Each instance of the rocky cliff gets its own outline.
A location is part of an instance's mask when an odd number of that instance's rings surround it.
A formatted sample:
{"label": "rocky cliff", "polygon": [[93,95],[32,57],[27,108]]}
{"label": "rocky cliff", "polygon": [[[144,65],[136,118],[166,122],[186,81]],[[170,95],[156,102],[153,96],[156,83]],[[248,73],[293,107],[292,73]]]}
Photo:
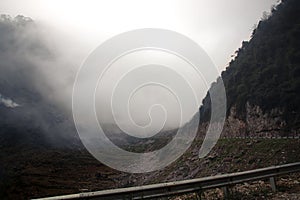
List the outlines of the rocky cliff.
{"label": "rocky cliff", "polygon": [[[287,123],[284,117],[284,112],[282,109],[278,108],[271,109],[270,111],[266,112],[263,111],[260,106],[246,103],[245,119],[240,119],[237,112],[236,106],[231,107],[228,116],[225,121],[221,136],[221,137],[225,138],[250,137],[256,138],[257,137],[264,138],[291,137],[295,138],[300,136],[300,132],[299,128],[291,129],[287,128]],[[208,126],[209,122],[205,122],[200,124],[199,129],[200,137],[204,137]],[[212,126],[216,128],[222,125],[218,122],[213,122]]]}

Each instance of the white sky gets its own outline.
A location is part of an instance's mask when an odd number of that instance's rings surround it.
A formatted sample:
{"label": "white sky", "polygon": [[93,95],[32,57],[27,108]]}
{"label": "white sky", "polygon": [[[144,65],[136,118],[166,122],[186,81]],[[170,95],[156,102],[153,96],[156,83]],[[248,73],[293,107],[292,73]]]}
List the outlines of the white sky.
{"label": "white sky", "polygon": [[186,35],[197,42],[209,55],[220,71],[224,69],[229,61],[231,56],[240,45],[242,41],[248,39],[254,26],[262,16],[263,11],[269,11],[272,4],[275,4],[277,0],[104,0],[8,0],[0,0],[0,13],[15,16],[19,14],[32,18],[36,21],[48,27],[54,32],[48,35],[54,43],[61,43],[57,45],[69,47],[65,50],[80,51],[79,59],[85,59],[83,58],[103,41],[116,34],[138,28],[161,28],[173,30]]}

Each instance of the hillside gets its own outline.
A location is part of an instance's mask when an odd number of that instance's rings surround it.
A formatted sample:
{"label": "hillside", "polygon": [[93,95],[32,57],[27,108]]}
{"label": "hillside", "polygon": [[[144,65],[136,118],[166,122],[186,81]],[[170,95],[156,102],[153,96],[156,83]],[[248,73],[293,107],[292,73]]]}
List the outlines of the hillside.
{"label": "hillside", "polygon": [[67,113],[50,98],[46,95],[52,96],[52,91],[41,71],[48,67],[48,63],[54,63],[55,55],[50,49],[40,34],[37,26],[32,19],[18,15],[15,19],[7,15],[1,15],[0,18],[0,80],[0,147],[9,146],[13,146],[18,149],[19,146],[38,147],[50,146],[61,147],[71,147],[71,144],[79,141],[75,139],[76,135],[75,127],[68,113]]}
{"label": "hillside", "polygon": [[[296,0],[283,0],[281,4],[272,8],[272,13],[260,21],[252,34],[250,41],[244,41],[241,47],[236,52],[235,58],[231,61],[225,71],[223,71],[221,76],[224,82],[227,98],[227,118],[222,136],[236,136],[257,135],[261,136],[292,135],[299,133],[300,125],[300,19],[300,2]],[[200,110],[202,123],[208,122],[210,115],[210,98],[208,93],[204,100]],[[217,83],[212,84],[210,91],[213,92],[220,80],[218,79]]]}

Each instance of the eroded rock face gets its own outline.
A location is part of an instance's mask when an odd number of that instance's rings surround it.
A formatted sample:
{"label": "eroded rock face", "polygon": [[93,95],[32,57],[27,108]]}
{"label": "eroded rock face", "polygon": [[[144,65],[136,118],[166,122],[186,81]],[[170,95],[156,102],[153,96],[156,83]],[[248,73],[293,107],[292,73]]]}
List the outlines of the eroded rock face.
{"label": "eroded rock face", "polygon": [[[246,105],[246,115],[245,119],[241,119],[237,116],[236,107],[234,106],[230,109],[229,114],[225,122],[221,136],[222,137],[279,137],[285,136],[292,137],[299,136],[299,130],[288,130],[286,121],[283,118],[283,110],[279,109],[280,108],[275,108],[268,112],[264,112],[259,106],[255,105],[250,105],[248,102]],[[208,126],[208,122],[200,124],[199,129],[200,135],[204,137]],[[220,123],[212,123],[212,126],[220,126]]]}
{"label": "eroded rock face", "polygon": [[256,105],[252,106],[248,103],[247,102],[246,109],[246,118],[247,130],[250,135],[259,136],[259,137],[263,136],[272,137],[289,135],[289,133],[287,133],[285,120],[283,120],[283,110],[281,110],[277,108],[272,109],[270,112],[263,113],[262,109],[258,106]]}

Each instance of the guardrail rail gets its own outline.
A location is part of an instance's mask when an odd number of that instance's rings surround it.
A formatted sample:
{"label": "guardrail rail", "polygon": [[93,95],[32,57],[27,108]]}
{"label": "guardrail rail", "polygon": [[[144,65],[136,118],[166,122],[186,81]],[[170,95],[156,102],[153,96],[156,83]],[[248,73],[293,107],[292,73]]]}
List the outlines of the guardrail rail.
{"label": "guardrail rail", "polygon": [[73,199],[117,199],[152,199],[177,195],[194,192],[200,194],[204,190],[216,188],[223,188],[225,195],[228,190],[228,186],[231,186],[240,183],[262,179],[269,178],[272,189],[276,192],[276,186],[275,177],[281,175],[300,171],[300,162],[295,163],[287,164],[252,170],[241,172],[219,175],[201,178],[180,181],[148,185],[133,187],[114,189],[91,192],[86,192],[82,193],[59,196],[43,198],[37,200],[55,200],[62,199],[60,200]]}

